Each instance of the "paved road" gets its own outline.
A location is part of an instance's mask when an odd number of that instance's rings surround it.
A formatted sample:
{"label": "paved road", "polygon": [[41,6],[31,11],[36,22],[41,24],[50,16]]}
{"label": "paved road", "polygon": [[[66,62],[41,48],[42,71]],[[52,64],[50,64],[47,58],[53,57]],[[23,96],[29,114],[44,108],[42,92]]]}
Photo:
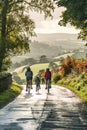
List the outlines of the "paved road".
{"label": "paved road", "polygon": [[35,86],[34,85],[30,95],[25,91],[25,86],[21,94],[12,102],[2,109],[0,111],[0,130],[87,130],[87,121],[86,119],[81,112],[81,101],[74,93],[67,89],[59,86],[52,86],[51,91],[50,89],[50,94],[47,94],[47,90],[45,90],[45,85],[41,86],[41,89],[39,93],[36,93],[35,88]]}

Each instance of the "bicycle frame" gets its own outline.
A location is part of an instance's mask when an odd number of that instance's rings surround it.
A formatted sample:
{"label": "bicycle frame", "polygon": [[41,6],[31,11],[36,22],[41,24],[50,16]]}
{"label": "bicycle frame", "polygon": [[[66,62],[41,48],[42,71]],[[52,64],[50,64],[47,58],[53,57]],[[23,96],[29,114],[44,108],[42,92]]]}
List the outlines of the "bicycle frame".
{"label": "bicycle frame", "polygon": [[39,92],[40,86],[40,84],[36,84],[36,91]]}
{"label": "bicycle frame", "polygon": [[27,83],[27,87],[28,93],[30,93],[31,85],[31,80],[28,80]]}

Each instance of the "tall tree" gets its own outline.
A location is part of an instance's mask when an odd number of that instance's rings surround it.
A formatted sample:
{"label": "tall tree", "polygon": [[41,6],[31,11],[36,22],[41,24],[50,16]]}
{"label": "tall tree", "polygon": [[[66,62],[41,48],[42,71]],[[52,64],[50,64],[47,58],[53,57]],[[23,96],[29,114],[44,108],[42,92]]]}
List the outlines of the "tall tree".
{"label": "tall tree", "polygon": [[79,29],[81,30],[79,34],[78,38],[80,38],[84,40],[87,40],[87,0],[54,0],[56,3],[58,7],[63,7],[66,9],[62,12],[61,19],[59,22],[59,25],[64,26],[66,26],[67,23],[69,23],[74,26],[78,29]]}
{"label": "tall tree", "polygon": [[[49,16],[50,17],[53,15],[51,14],[54,9],[54,6],[52,1],[50,0],[0,0],[0,73],[3,69],[7,69],[6,64],[7,64],[9,68],[10,63],[10,56],[13,54],[21,54],[29,51],[29,45],[30,37],[35,35],[34,28],[35,30],[35,25],[34,21],[30,18],[30,14],[29,16],[30,11],[36,11],[42,13],[44,13],[45,18]],[[5,67],[5,68],[2,67],[6,66]]]}

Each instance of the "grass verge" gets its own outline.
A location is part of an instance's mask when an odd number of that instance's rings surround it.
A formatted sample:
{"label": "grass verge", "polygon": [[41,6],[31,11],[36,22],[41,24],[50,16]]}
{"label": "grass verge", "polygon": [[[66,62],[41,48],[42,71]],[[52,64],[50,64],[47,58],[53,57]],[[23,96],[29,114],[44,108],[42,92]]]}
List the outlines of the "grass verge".
{"label": "grass verge", "polygon": [[57,84],[65,87],[69,89],[75,93],[77,94],[75,95],[78,95],[83,102],[87,104],[87,74],[83,79],[81,75],[72,77],[70,74],[68,77],[65,77],[58,81]]}
{"label": "grass verge", "polygon": [[14,82],[13,82],[10,88],[4,92],[2,93],[0,93],[0,110],[2,108],[9,103],[15,99],[15,97],[17,97],[20,93],[22,89],[22,87],[17,84]]}

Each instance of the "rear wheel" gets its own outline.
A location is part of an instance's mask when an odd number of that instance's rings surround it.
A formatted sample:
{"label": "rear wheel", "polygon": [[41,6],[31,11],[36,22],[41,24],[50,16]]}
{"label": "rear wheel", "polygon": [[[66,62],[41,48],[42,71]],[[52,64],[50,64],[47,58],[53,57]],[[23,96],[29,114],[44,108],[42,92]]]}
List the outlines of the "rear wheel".
{"label": "rear wheel", "polygon": [[50,88],[50,80],[48,78],[47,83],[47,90],[49,94]]}
{"label": "rear wheel", "polygon": [[39,92],[40,86],[38,83],[36,86],[36,91]]}
{"label": "rear wheel", "polygon": [[27,90],[30,95],[30,84],[28,84],[27,89]]}
{"label": "rear wheel", "polygon": [[30,95],[31,84],[31,80],[29,80],[27,86],[27,90]]}

